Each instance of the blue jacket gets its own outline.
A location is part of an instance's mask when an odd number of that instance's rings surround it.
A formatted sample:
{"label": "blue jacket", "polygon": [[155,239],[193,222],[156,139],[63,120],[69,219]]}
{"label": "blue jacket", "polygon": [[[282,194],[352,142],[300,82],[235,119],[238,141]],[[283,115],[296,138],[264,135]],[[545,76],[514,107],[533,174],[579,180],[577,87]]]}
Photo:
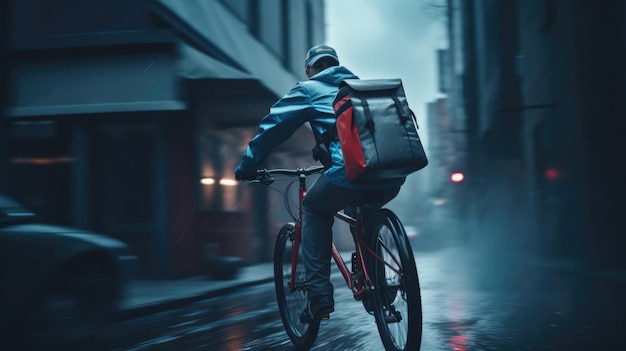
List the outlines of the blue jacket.
{"label": "blue jacket", "polygon": [[[320,135],[330,129],[335,127],[335,117],[332,103],[338,91],[338,84],[345,79],[354,79],[359,78],[343,66],[334,66],[323,71],[312,77],[307,81],[297,83],[293,89],[271,107],[270,113],[261,120],[258,133],[249,143],[248,147],[235,171],[235,172],[250,175],[255,174],[272,149],[288,139],[304,123],[309,122],[316,140],[320,141]],[[339,141],[332,141],[329,146],[332,162],[332,166],[323,173],[328,182],[340,187],[360,189],[380,189],[398,187],[404,183],[404,178],[372,183],[351,183],[347,181],[341,149]]]}

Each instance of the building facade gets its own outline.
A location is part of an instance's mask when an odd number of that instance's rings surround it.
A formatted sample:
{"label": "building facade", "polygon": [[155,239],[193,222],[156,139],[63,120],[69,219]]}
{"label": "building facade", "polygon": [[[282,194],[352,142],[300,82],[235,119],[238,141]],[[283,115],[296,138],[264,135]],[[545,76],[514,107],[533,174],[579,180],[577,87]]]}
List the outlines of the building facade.
{"label": "building facade", "polygon": [[[27,0],[9,2],[8,36],[9,70],[5,81],[8,93],[2,118],[4,139],[1,149],[2,189],[50,222],[90,229],[116,237],[128,243],[140,257],[141,274],[158,277],[180,277],[204,272],[207,258],[218,256],[240,256],[248,263],[269,259],[276,224],[286,216],[279,211],[268,216],[272,194],[234,181],[233,169],[272,103],[305,77],[302,61],[308,47],[324,41],[324,0],[289,1],[285,0],[201,0],[195,1],[149,0],[125,1]],[[288,141],[267,161],[269,165],[295,166],[308,150],[302,150],[302,138],[311,138],[304,126],[298,142]]]}
{"label": "building facade", "polygon": [[448,0],[452,67],[463,67],[450,78],[463,83],[453,88],[463,96],[469,154],[467,159],[474,232],[491,234],[486,241],[499,241],[550,260],[565,260],[590,270],[612,270],[626,268],[626,261],[621,253],[625,238],[620,232],[619,212],[626,189],[618,171],[621,130],[624,124],[626,90],[622,82],[626,71],[621,64],[626,57],[626,31],[621,17],[626,13],[626,5],[620,1],[591,2],[587,1],[529,0],[509,1],[485,0]]}

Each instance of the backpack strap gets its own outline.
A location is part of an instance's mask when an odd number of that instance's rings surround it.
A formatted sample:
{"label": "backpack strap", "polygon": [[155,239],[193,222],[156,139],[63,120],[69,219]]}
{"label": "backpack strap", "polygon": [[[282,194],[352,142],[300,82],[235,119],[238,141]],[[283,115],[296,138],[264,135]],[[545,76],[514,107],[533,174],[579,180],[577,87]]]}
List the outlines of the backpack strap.
{"label": "backpack strap", "polygon": [[372,134],[374,133],[374,125],[375,125],[373,117],[369,108],[369,106],[368,102],[364,99],[360,101],[363,107],[366,118],[366,122],[365,124]]}
{"label": "backpack strap", "polygon": [[339,140],[338,139],[338,135],[337,131],[336,126],[326,131],[326,132],[320,135],[320,141],[328,148],[331,141]]}
{"label": "backpack strap", "polygon": [[315,160],[321,162],[325,169],[330,168],[332,162],[330,152],[330,142],[334,140],[338,140],[338,136],[337,131],[335,127],[328,130],[320,135],[320,140],[316,144],[312,150],[313,158]]}
{"label": "backpack strap", "polygon": [[[395,103],[397,109],[399,113],[401,120],[403,123],[407,121],[410,117],[410,116],[405,115],[400,101],[397,95],[393,94],[392,97]],[[413,112],[409,110],[411,115]]]}

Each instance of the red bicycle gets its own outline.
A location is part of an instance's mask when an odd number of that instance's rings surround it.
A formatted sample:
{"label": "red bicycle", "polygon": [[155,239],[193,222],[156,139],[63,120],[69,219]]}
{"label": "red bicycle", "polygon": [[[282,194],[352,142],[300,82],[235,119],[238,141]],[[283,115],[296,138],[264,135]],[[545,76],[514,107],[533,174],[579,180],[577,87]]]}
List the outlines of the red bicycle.
{"label": "red bicycle", "polygon": [[[374,316],[382,342],[386,350],[420,350],[422,334],[422,311],[419,279],[411,246],[403,226],[397,216],[390,209],[379,209],[372,218],[368,218],[367,230],[363,225],[362,211],[368,204],[367,198],[363,198],[354,203],[355,215],[351,216],[342,211],[337,212],[335,217],[353,227],[353,236],[355,248],[351,258],[351,267],[345,262],[335,245],[332,246],[332,256],[355,300],[362,302],[367,312]],[[274,189],[283,193],[287,210],[294,221],[284,225],[281,229],[276,240],[274,255],[274,274],[276,295],[280,313],[286,332],[294,345],[299,349],[307,349],[312,346],[319,332],[320,320],[302,323],[299,318],[308,301],[308,289],[305,269],[301,256],[302,201],[307,191],[306,177],[323,172],[321,165],[307,168],[259,170],[256,178],[251,181],[268,185],[281,178],[291,181],[284,190]],[[299,183],[298,202],[295,206],[288,196],[290,186],[296,182]],[[298,208],[297,214],[293,212],[293,206]]]}

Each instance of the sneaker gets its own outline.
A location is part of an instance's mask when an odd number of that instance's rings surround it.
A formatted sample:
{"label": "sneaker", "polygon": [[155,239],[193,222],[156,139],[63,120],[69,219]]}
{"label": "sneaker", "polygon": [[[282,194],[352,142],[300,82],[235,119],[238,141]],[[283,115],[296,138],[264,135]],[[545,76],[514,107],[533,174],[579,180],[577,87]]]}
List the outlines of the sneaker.
{"label": "sneaker", "polygon": [[308,302],[306,307],[303,311],[300,316],[300,321],[303,323],[308,323],[314,320],[325,320],[329,319],[329,314],[334,311],[334,299],[330,296],[323,296],[321,297],[313,298]]}

